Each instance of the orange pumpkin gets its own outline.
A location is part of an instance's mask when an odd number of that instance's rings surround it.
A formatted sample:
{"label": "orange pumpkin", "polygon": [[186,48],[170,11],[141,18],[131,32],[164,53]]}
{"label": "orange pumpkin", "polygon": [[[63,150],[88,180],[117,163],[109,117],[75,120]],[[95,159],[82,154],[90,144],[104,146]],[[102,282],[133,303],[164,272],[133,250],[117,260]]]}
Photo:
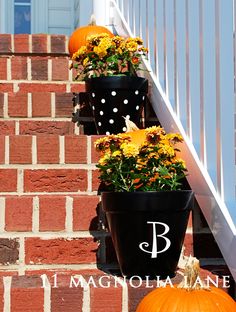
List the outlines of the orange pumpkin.
{"label": "orange pumpkin", "polygon": [[127,134],[131,136],[131,139],[132,143],[139,145],[139,146],[145,141],[146,137],[146,132],[145,134],[146,129],[139,129],[134,122],[132,122],[129,118],[125,117],[124,116],[126,127],[126,132],[121,134],[121,136]]}
{"label": "orange pumpkin", "polygon": [[91,20],[89,25],[80,27],[75,30],[70,37],[68,46],[70,55],[71,56],[82,46],[86,45],[86,39],[91,35],[93,35],[101,33],[106,33],[110,35],[111,37],[115,36],[105,27],[96,25],[96,22],[94,16],[93,17],[92,15]]}
{"label": "orange pumpkin", "polygon": [[145,133],[146,129],[140,129],[138,130],[124,133],[130,135],[131,137],[131,139],[132,143],[136,144],[140,146],[145,140],[146,139],[146,135]]}
{"label": "orange pumpkin", "polygon": [[184,281],[177,286],[172,287],[168,285],[166,288],[159,288],[151,292],[146,296],[143,299],[138,306],[136,312],[179,312],[177,311],[186,312],[223,312],[236,311],[236,302],[224,291],[216,287],[210,287],[204,286],[203,282],[199,283],[199,261],[195,258],[190,258],[193,259],[190,265],[186,267]]}

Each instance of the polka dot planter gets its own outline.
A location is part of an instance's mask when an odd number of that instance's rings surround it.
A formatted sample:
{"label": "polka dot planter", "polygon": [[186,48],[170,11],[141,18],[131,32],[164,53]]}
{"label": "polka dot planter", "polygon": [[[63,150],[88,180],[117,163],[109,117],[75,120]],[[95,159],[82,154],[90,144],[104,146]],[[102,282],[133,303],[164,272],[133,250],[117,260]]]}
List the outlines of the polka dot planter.
{"label": "polka dot planter", "polygon": [[147,79],[140,77],[112,76],[114,77],[99,77],[88,79],[86,82],[86,91],[89,95],[89,101],[92,108],[94,118],[97,131],[98,134],[103,134],[107,135],[111,134],[115,134],[126,131],[125,122],[124,117],[128,117],[132,121],[138,125],[140,124],[140,119],[143,107],[145,102],[148,89],[148,83]]}

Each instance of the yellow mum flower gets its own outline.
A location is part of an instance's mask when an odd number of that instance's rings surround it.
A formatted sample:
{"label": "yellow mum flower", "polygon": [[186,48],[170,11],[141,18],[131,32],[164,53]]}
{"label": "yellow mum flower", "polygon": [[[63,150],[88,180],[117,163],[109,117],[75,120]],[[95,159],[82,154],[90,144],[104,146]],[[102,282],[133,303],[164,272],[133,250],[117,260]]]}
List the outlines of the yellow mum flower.
{"label": "yellow mum flower", "polygon": [[158,153],[150,152],[152,153],[148,154],[147,158],[149,159],[153,158],[158,159],[159,158],[159,154]]}
{"label": "yellow mum flower", "polygon": [[109,34],[105,33],[101,33],[99,34],[94,34],[87,37],[86,40],[89,44],[98,44],[102,38],[108,38],[109,36]]}
{"label": "yellow mum flower", "polygon": [[83,66],[86,66],[89,61],[89,58],[87,56],[83,61]]}
{"label": "yellow mum flower", "polygon": [[154,133],[161,134],[165,134],[165,132],[163,128],[159,126],[153,126],[148,128],[147,128],[145,132],[147,133],[145,134]]}
{"label": "yellow mum flower", "polygon": [[82,55],[86,54],[87,53],[87,49],[86,46],[82,46],[78,51],[73,54],[72,58],[73,60],[81,56]]}
{"label": "yellow mum flower", "polygon": [[137,156],[139,153],[139,149],[137,145],[132,143],[123,143],[121,146],[121,148],[123,152],[124,156],[128,158]]}
{"label": "yellow mum flower", "polygon": [[182,168],[186,168],[186,164],[184,160],[180,158],[174,158],[173,160],[172,158],[172,163],[175,163],[180,164],[184,167]]}
{"label": "yellow mum flower", "polygon": [[120,47],[116,49],[116,53],[121,54],[123,53],[123,51]]}
{"label": "yellow mum flower", "polygon": [[107,54],[107,53],[106,49],[100,48],[102,47],[96,46],[98,47],[94,47],[94,52],[100,57],[98,58],[102,58],[106,56]]}
{"label": "yellow mum flower", "polygon": [[112,153],[112,157],[117,157],[121,156],[121,151],[118,150]]}
{"label": "yellow mum flower", "polygon": [[183,138],[180,134],[176,133],[170,133],[166,135],[166,138],[169,140],[175,142],[173,143],[182,142],[183,140]]}
{"label": "yellow mum flower", "polygon": [[133,41],[130,41],[126,43],[126,47],[128,51],[133,52],[137,51],[138,46],[137,42]]}
{"label": "yellow mum flower", "polygon": [[121,49],[121,51],[125,51],[126,49],[126,44],[123,40],[123,43],[122,41],[119,48]]}
{"label": "yellow mum flower", "polygon": [[108,148],[109,148],[109,142],[108,137],[104,137],[97,139],[94,144],[95,149],[98,151],[103,151]]}
{"label": "yellow mum flower", "polygon": [[147,142],[151,143],[152,144],[156,144],[162,140],[165,133],[163,129],[159,126],[154,126],[146,129],[145,134],[146,134],[146,138]]}
{"label": "yellow mum flower", "polygon": [[175,150],[170,146],[166,145],[162,145],[160,149],[159,148],[159,153],[162,154],[166,155],[170,157],[176,156],[175,155]]}
{"label": "yellow mum flower", "polygon": [[114,36],[113,38],[112,36],[112,41],[116,43],[120,43],[120,42],[124,41],[124,38],[119,36]]}
{"label": "yellow mum flower", "polygon": [[172,160],[172,162],[168,160],[164,159],[166,160],[164,160],[161,162],[163,166],[170,166],[173,162]]}
{"label": "yellow mum flower", "polygon": [[145,160],[141,160],[139,159],[137,160],[136,169],[141,170],[147,166],[147,159]]}
{"label": "yellow mum flower", "polygon": [[108,165],[107,164],[108,160],[110,159],[110,156],[107,152],[104,156],[99,159],[98,163],[102,166]]}
{"label": "yellow mum flower", "polygon": [[111,38],[102,38],[99,44],[99,47],[103,49],[107,49],[106,50],[112,46],[112,42]]}
{"label": "yellow mum flower", "polygon": [[138,45],[142,45],[143,44],[143,40],[139,37],[137,37],[133,39],[137,42]]}
{"label": "yellow mum flower", "polygon": [[160,145],[173,146],[169,143],[172,143],[168,140],[167,140],[166,136],[164,136],[162,137],[161,138],[159,143]]}

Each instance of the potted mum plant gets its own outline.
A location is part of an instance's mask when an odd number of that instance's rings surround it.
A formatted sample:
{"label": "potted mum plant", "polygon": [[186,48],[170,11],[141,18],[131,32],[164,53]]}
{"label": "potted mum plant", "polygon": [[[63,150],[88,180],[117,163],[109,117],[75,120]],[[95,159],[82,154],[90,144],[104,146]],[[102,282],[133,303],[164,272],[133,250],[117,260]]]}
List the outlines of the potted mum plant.
{"label": "potted mum plant", "polygon": [[93,113],[98,134],[113,134],[127,131],[123,117],[130,117],[137,125],[139,123],[146,96],[148,89],[148,83],[147,79],[141,77],[137,77],[136,72],[140,69],[141,57],[147,55],[147,50],[143,45],[143,41],[139,38],[125,38],[118,36],[109,37],[111,35],[104,33],[88,36],[86,44],[73,54],[72,59],[73,60],[72,67],[76,69],[77,73],[76,80],[81,80],[85,81],[86,91],[89,95],[89,100]]}
{"label": "potted mum plant", "polygon": [[149,128],[123,134],[112,135],[100,138],[95,143],[96,150],[101,152],[101,156],[97,165],[100,173],[100,179],[107,189],[102,194],[102,206],[105,212],[122,274],[129,277],[135,275],[165,278],[174,276],[180,255],[189,216],[193,203],[193,194],[191,190],[183,190],[183,180],[186,176],[187,170],[184,162],[178,155],[178,146],[182,141],[182,137],[178,134],[166,134],[163,128],[154,126]]}

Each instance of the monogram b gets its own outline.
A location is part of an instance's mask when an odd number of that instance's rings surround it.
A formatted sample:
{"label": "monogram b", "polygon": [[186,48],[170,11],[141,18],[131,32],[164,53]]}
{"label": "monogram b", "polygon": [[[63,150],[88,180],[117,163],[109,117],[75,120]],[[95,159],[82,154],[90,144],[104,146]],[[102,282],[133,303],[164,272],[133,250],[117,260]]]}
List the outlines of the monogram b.
{"label": "monogram b", "polygon": [[[162,253],[166,251],[170,247],[171,243],[171,242],[168,237],[163,236],[168,233],[170,228],[169,227],[167,224],[160,222],[156,222],[148,221],[147,224],[152,224],[152,229],[153,237],[152,244],[152,248],[149,252],[149,250],[145,250],[144,247],[146,247],[148,248],[150,244],[147,242],[143,242],[139,244],[139,248],[146,253],[150,253],[151,254],[151,258],[157,258],[158,253]],[[157,241],[157,237],[159,237],[165,240],[166,244],[164,248],[160,250],[158,250]],[[159,226],[159,225],[165,228],[162,234],[156,234],[156,227]]]}

